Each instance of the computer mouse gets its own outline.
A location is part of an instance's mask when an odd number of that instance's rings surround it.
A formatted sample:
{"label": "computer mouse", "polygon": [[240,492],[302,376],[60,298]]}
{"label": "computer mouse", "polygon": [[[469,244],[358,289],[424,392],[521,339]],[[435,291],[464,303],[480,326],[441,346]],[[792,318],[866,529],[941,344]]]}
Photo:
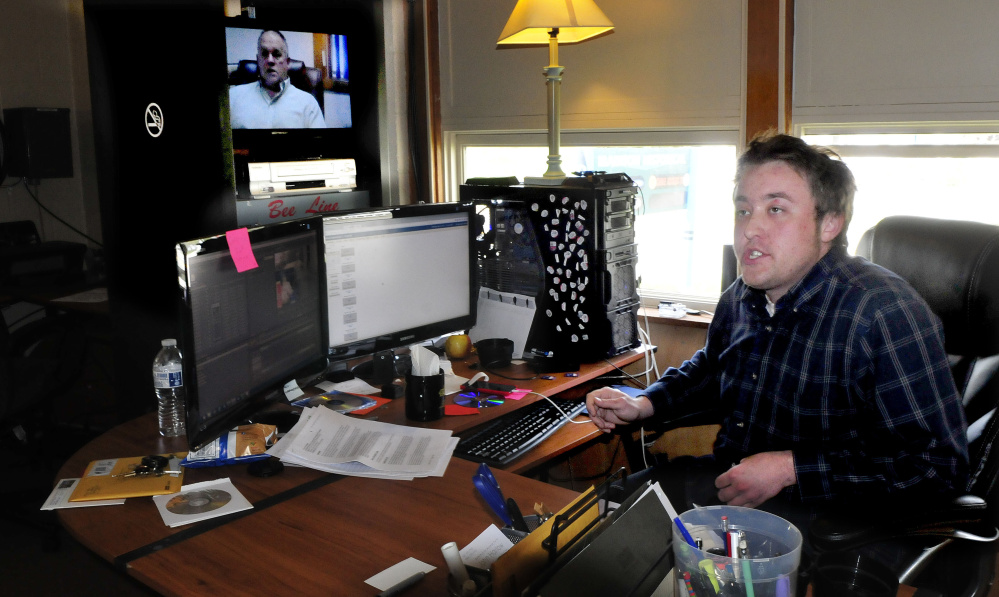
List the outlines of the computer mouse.
{"label": "computer mouse", "polygon": [[264,460],[254,461],[247,466],[247,472],[251,475],[258,477],[265,478],[279,474],[284,470],[284,466],[282,462],[276,458],[271,457]]}

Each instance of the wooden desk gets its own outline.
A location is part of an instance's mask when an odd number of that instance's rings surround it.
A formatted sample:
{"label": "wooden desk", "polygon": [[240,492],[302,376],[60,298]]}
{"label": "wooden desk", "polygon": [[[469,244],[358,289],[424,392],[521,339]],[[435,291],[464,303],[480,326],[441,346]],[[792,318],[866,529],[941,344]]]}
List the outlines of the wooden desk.
{"label": "wooden desk", "polygon": [[[615,356],[600,362],[581,365],[579,371],[568,377],[565,373],[552,373],[552,381],[539,378],[530,380],[522,379],[532,376],[532,371],[523,365],[514,365],[498,371],[512,379],[491,375],[490,380],[515,385],[519,388],[528,389],[538,394],[530,394],[520,400],[507,400],[502,405],[479,409],[479,414],[464,416],[447,416],[440,420],[424,423],[408,420],[405,415],[405,398],[396,399],[368,415],[380,421],[395,424],[450,430],[457,435],[467,432],[519,407],[544,399],[540,394],[553,398],[575,391],[580,392],[588,388],[586,384],[605,374],[611,373],[643,358],[644,350],[639,348]],[[567,424],[526,454],[501,468],[510,472],[524,473],[556,457],[604,435],[581,415],[576,420],[587,421],[583,424]],[[456,375],[470,379],[477,371],[470,366],[477,365],[479,359],[473,356],[461,361],[452,361],[452,367]],[[445,398],[445,404],[454,404],[454,395]]]}
{"label": "wooden desk", "polygon": [[[462,547],[497,520],[474,489],[471,479],[478,465],[454,458],[444,477],[399,481],[329,475],[312,469],[287,467],[283,473],[265,480],[248,475],[245,465],[187,470],[185,484],[228,477],[256,508],[247,512],[172,529],[164,524],[151,498],[131,498],[122,506],[114,506],[58,510],[58,516],[69,533],[82,544],[149,587],[165,595],[373,595],[377,592],[363,580],[411,556],[437,568],[405,595],[445,595],[447,569],[439,548],[452,540]],[[91,459],[161,453],[187,449],[183,439],[158,437],[154,413],[116,427],[83,447],[59,471],[58,478],[79,477]],[[556,512],[569,503],[577,493],[503,471],[494,471],[505,494],[528,506],[539,500]]]}
{"label": "wooden desk", "polygon": [[[363,580],[410,556],[439,567],[406,595],[443,595],[447,573],[439,547],[452,540],[463,547],[496,519],[470,483],[477,464],[453,458],[444,477],[396,481],[329,475],[312,469],[287,467],[282,474],[264,480],[248,475],[245,465],[187,470],[185,484],[226,477],[256,506],[245,515],[232,515],[216,528],[211,520],[173,529],[165,526],[151,498],[132,498],[123,506],[59,510],[59,517],[69,533],[86,547],[160,593],[174,595],[291,593],[348,595],[376,593]],[[184,438],[159,438],[153,413],[110,430],[81,449],[59,471],[58,479],[80,476],[89,462],[99,458],[131,456],[187,450]],[[396,399],[368,416],[384,422],[447,429],[460,434],[517,408],[544,398],[535,394],[482,411],[477,415],[450,417],[426,424],[406,420],[404,399]],[[643,350],[633,350],[598,363],[583,365],[574,377],[555,372],[554,379],[516,380],[515,385],[553,397],[572,390],[583,391],[586,383],[643,358]],[[521,473],[601,435],[594,425],[568,425],[505,469]],[[539,501],[556,511],[573,499],[575,492],[499,470],[494,471],[506,495],[529,507]],[[456,375],[472,377],[477,358],[452,362]],[[526,367],[515,365],[499,372],[514,377],[529,377]]]}
{"label": "wooden desk", "polygon": [[0,296],[0,304],[12,304],[18,302],[31,303],[45,308],[49,311],[67,311],[86,314],[105,315],[109,314],[109,305],[106,287],[95,287],[88,285],[75,285],[61,288],[52,288],[21,290],[15,289]]}

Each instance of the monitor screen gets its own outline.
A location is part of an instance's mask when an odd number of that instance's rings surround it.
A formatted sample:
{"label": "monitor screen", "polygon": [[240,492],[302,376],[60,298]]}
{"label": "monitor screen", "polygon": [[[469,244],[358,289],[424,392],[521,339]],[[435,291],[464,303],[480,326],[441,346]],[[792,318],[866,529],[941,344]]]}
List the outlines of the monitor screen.
{"label": "monitor screen", "polygon": [[[320,376],[328,365],[322,266],[321,222],[317,219],[307,219],[248,230],[248,245],[233,245],[232,251],[226,235],[180,243],[177,247],[181,295],[182,347],[187,394],[187,434],[191,450],[196,450],[275,401],[283,400],[283,385],[294,379],[304,384]],[[236,265],[246,259],[255,260],[255,265],[239,272]]]}
{"label": "monitor screen", "polygon": [[225,27],[231,129],[271,129],[348,128],[352,127],[350,75],[347,36],[320,32],[238,27]]}
{"label": "monitor screen", "polygon": [[472,206],[454,203],[441,203],[372,210],[323,218],[328,302],[328,331],[331,358],[338,360],[406,346],[472,327],[475,321],[475,263]]}

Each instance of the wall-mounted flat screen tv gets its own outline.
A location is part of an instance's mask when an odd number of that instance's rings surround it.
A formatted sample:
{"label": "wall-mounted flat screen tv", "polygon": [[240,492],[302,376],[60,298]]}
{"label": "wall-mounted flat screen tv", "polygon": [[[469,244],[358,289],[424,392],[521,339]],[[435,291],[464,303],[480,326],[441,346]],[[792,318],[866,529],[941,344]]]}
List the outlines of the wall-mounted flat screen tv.
{"label": "wall-mounted flat screen tv", "polygon": [[225,27],[231,128],[235,129],[269,130],[326,128],[339,129],[352,127],[350,72],[347,36],[322,32],[282,30],[259,27]]}

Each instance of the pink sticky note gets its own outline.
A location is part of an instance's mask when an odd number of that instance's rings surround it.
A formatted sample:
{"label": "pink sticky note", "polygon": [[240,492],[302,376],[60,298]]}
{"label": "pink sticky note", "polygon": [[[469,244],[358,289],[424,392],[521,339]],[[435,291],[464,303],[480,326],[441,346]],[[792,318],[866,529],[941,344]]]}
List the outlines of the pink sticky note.
{"label": "pink sticky note", "polygon": [[512,400],[519,400],[523,398],[532,391],[518,388],[508,394],[504,395],[504,398]]}
{"label": "pink sticky note", "polygon": [[242,272],[251,269],[257,268],[258,264],[253,253],[248,234],[248,231],[246,227],[238,229],[232,230],[226,232],[226,237],[231,256],[238,272]]}

